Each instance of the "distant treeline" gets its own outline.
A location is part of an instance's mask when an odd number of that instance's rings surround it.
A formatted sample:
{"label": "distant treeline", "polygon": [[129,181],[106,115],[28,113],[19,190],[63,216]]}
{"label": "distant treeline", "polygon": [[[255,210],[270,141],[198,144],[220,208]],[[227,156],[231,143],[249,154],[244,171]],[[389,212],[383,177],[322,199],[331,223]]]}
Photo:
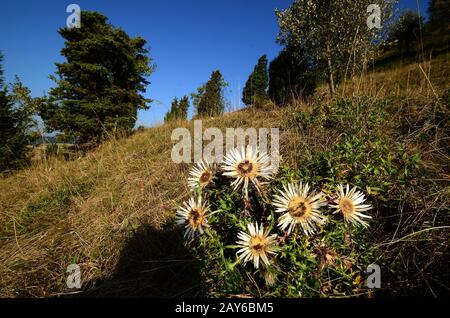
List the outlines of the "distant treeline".
{"label": "distant treeline", "polygon": [[[365,71],[370,60],[377,65],[412,55],[447,46],[449,40],[450,2],[443,0],[431,0],[428,10],[429,20],[426,24],[423,18],[416,12],[409,10],[405,11],[398,17],[394,16],[394,1],[369,1],[359,0],[319,1],[296,0],[286,11],[276,11],[280,27],[280,31],[277,42],[284,47],[277,57],[269,64],[266,54],[260,57],[246,83],[242,93],[242,100],[245,106],[259,108],[271,103],[281,106],[295,99],[307,99],[314,93],[318,83],[325,81],[329,84],[330,94],[334,94],[337,86],[342,79]],[[219,71],[215,71],[207,83],[198,89],[198,93],[192,95],[196,116],[211,116],[222,113],[224,103],[221,91],[226,85]],[[368,29],[367,24],[367,8],[374,4],[378,4],[381,16],[385,22],[381,29]],[[175,119],[187,119],[187,113],[178,110],[179,106],[176,98],[165,118],[165,122]]]}
{"label": "distant treeline", "polygon": [[[141,37],[130,37],[125,31],[110,24],[105,16],[96,12],[81,11],[81,28],[62,28],[58,31],[65,43],[61,51],[64,62],[56,63],[57,71],[51,78],[57,84],[43,97],[31,98],[29,89],[23,86],[19,78],[12,84],[6,84],[3,79],[2,58],[0,53],[0,171],[14,170],[27,164],[29,145],[36,143],[42,137],[35,120],[39,116],[43,121],[46,133],[58,133],[58,141],[78,144],[95,144],[118,133],[129,133],[136,124],[138,110],[149,109],[150,100],[143,96],[149,83],[148,79],[155,69],[146,47],[146,40]],[[430,20],[425,24],[416,13],[407,11],[396,21],[393,16],[394,2],[390,0],[295,0],[290,7],[283,11],[276,11],[280,31],[277,40],[283,49],[270,64],[265,54],[258,60],[244,87],[242,99],[247,107],[259,108],[271,103],[281,107],[294,99],[308,99],[322,80],[328,83],[330,94],[334,94],[340,81],[365,71],[368,63],[376,57],[375,53],[383,49],[396,52],[413,51],[419,41],[428,35],[436,41],[447,39],[441,34],[448,34],[450,17],[449,0],[432,0],[428,9]],[[208,81],[194,92],[179,99],[174,99],[164,121],[187,119],[189,107],[192,102],[195,117],[221,115],[227,107],[224,92],[227,84],[220,70],[214,70]],[[387,36],[384,28],[367,28],[368,15],[367,9],[375,4],[379,5],[379,13],[390,26]],[[431,42],[430,47],[435,47],[437,43]]]}

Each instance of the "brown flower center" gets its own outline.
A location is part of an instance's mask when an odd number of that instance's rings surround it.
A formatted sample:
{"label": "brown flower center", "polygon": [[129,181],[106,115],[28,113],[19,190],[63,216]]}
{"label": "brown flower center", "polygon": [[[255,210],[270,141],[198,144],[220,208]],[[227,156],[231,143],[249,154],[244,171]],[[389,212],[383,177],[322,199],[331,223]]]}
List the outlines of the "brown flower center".
{"label": "brown flower center", "polygon": [[288,211],[291,216],[296,219],[298,219],[302,218],[310,213],[311,209],[311,205],[308,201],[301,197],[296,197],[288,203]]}
{"label": "brown flower center", "polygon": [[208,183],[210,181],[212,174],[210,172],[206,171],[204,172],[203,173],[200,178],[200,182],[203,184]]}
{"label": "brown flower center", "polygon": [[355,212],[355,208],[353,203],[351,199],[344,197],[339,200],[339,206],[344,215],[351,215]]}
{"label": "brown flower center", "polygon": [[264,252],[266,248],[266,243],[267,245],[266,239],[262,238],[258,236],[255,236],[250,239],[249,245],[251,249],[255,252],[260,253]]}
{"label": "brown flower center", "polygon": [[248,160],[246,160],[238,164],[238,169],[241,174],[246,175],[250,174],[253,170],[253,163],[252,163]]}
{"label": "brown flower center", "polygon": [[203,224],[204,216],[204,212],[200,209],[191,209],[189,212],[188,219],[190,223],[193,227],[196,227],[202,224]]}

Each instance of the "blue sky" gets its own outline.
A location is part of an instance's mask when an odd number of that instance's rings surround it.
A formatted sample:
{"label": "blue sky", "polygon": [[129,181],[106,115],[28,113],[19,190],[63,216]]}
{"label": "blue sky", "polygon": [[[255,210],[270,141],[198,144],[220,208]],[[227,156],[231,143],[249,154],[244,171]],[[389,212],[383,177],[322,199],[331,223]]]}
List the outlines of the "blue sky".
{"label": "blue sky", "polygon": [[[208,79],[213,70],[220,69],[229,85],[227,89],[227,98],[231,108],[239,107],[242,88],[259,57],[264,54],[268,55],[269,60],[275,57],[281,49],[275,42],[278,31],[274,10],[287,8],[292,0],[141,0],[122,1],[118,0],[53,0],[27,1],[2,1],[0,16],[0,49],[5,55],[4,65],[6,81],[12,82],[15,75],[19,76],[27,87],[31,89],[33,96],[41,96],[55,84],[48,77],[56,71],[55,62],[63,61],[60,52],[64,42],[56,31],[65,25],[68,14],[66,10],[67,5],[74,3],[80,5],[81,9],[98,11],[107,16],[113,25],[122,27],[131,36],[141,36],[147,40],[150,54],[157,67],[151,77],[146,96],[155,100],[150,110],[139,113],[137,125],[150,126],[160,122],[169,108],[172,99],[193,92]],[[428,0],[400,0],[399,7],[416,9],[418,2],[422,13],[426,12]]]}

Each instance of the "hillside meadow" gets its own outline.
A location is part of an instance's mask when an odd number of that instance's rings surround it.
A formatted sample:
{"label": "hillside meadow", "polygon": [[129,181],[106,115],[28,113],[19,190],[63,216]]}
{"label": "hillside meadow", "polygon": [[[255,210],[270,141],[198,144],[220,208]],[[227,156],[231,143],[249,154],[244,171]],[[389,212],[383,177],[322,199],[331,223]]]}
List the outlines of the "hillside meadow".
{"label": "hillside meadow", "polygon": [[[449,167],[450,57],[449,53],[415,63],[368,73],[339,85],[336,98],[330,99],[325,95],[326,87],[320,88],[310,101],[293,103],[284,108],[268,103],[262,110],[246,109],[203,120],[203,127],[234,128],[280,128],[281,180],[307,180],[320,184],[324,182],[349,182],[364,190],[375,208],[372,214],[374,220],[363,241],[377,249],[377,261],[386,269],[383,273],[383,288],[376,292],[362,287],[361,269],[352,269],[352,262],[364,264],[366,255],[364,247],[347,253],[344,248],[334,247],[319,259],[320,266],[339,267],[336,271],[348,276],[349,287],[336,286],[334,275],[324,273],[319,285],[308,296],[327,297],[346,297],[384,295],[448,295],[449,231]],[[191,165],[174,164],[170,158],[172,149],[171,132],[178,127],[194,128],[192,122],[177,121],[134,132],[131,136],[109,140],[98,147],[69,161],[55,157],[38,160],[31,167],[0,180],[0,297],[137,296],[158,297],[201,296],[261,297],[284,296],[302,296],[301,287],[294,291],[276,286],[261,290],[257,282],[244,285],[240,290],[224,280],[211,281],[212,270],[195,250],[189,249],[184,242],[182,230],[173,225],[175,210],[191,193],[186,182]],[[71,264],[79,264],[82,271],[82,289],[74,291],[66,288],[67,267]],[[356,236],[345,243],[351,246],[361,244]]]}

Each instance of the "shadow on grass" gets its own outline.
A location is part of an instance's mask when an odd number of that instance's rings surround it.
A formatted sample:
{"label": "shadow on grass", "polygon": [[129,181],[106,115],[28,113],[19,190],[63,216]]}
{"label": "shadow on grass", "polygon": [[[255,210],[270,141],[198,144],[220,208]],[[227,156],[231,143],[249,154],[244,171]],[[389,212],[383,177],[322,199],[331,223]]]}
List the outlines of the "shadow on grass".
{"label": "shadow on grass", "polygon": [[202,282],[199,265],[185,246],[181,231],[172,228],[160,230],[156,230],[149,226],[144,226],[135,232],[134,236],[128,240],[123,249],[114,274],[110,279],[95,282],[88,290],[77,296],[80,297],[125,297],[129,298],[142,297],[162,298],[183,297],[202,297]]}

